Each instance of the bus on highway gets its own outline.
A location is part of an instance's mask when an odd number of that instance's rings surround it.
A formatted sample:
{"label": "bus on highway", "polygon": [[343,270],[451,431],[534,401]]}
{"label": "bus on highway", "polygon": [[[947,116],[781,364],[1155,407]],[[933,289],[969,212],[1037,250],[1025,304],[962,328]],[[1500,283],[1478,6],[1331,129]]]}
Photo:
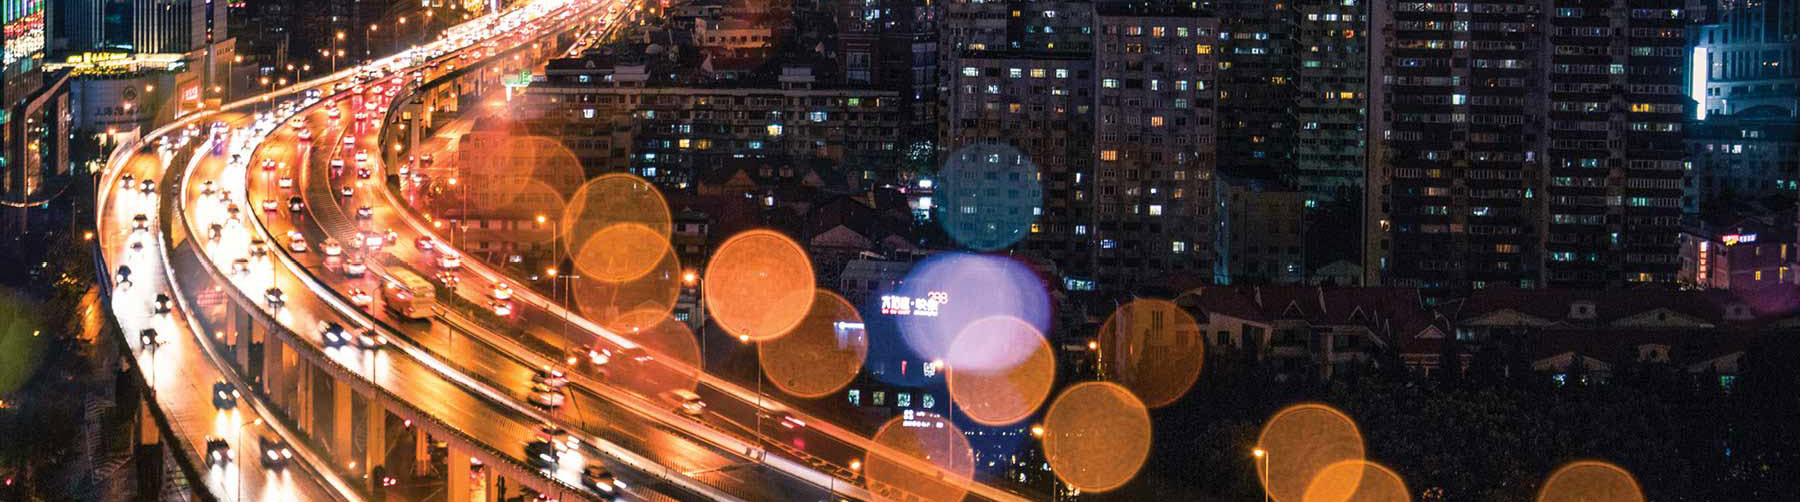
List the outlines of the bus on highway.
{"label": "bus on highway", "polygon": [[386,307],[409,318],[420,319],[432,317],[436,301],[433,284],[411,271],[397,268],[388,268],[387,272],[392,276],[383,284],[383,297]]}

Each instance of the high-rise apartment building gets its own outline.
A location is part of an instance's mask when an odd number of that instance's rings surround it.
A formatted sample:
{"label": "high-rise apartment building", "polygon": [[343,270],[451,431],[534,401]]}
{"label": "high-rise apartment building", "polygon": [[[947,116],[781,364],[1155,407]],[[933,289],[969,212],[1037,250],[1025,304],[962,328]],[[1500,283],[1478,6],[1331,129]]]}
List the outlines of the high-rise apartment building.
{"label": "high-rise apartment building", "polygon": [[1220,169],[1253,177],[1295,176],[1294,151],[1297,73],[1294,10],[1284,3],[1255,0],[1227,0],[1213,3],[1219,17],[1218,58],[1218,165]]}
{"label": "high-rise apartment building", "polygon": [[1375,90],[1371,97],[1373,142],[1367,190],[1368,236],[1365,240],[1365,277],[1369,282],[1432,288],[1476,288],[1505,284],[1523,287],[1597,287],[1636,282],[1674,282],[1678,265],[1682,162],[1682,2],[1550,1],[1527,2],[1396,3],[1374,5]]}
{"label": "high-rise apartment building", "polygon": [[1703,103],[1701,117],[1716,115],[1732,115],[1758,107],[1771,106],[1785,112],[1789,118],[1800,118],[1800,0],[1722,1],[1711,14],[1715,23],[1699,26],[1695,33],[1694,70],[1689,85],[1695,99]]}
{"label": "high-rise apartment building", "polygon": [[1292,84],[1294,129],[1291,155],[1297,174],[1292,177],[1295,185],[1315,201],[1348,197],[1360,200],[1367,141],[1367,114],[1369,57],[1368,4],[1363,0],[1298,0],[1291,3],[1294,14],[1294,62],[1298,69]]}
{"label": "high-rise apartment building", "polygon": [[1540,287],[1537,253],[1540,245],[1535,186],[1540,159],[1537,150],[1543,136],[1541,78],[1545,46],[1542,2],[1487,2],[1453,3],[1395,2],[1372,5],[1374,63],[1370,107],[1373,136],[1366,189],[1365,283],[1435,288],[1512,284],[1522,287]]}
{"label": "high-rise apartment building", "polygon": [[1096,89],[1094,149],[1097,155],[1093,180],[1090,242],[1094,243],[1090,276],[1106,286],[1117,286],[1161,274],[1210,272],[1212,259],[1209,243],[1212,228],[1194,223],[1211,220],[1211,180],[1215,166],[1215,79],[1218,20],[1191,8],[1104,3],[1096,6],[1095,53]]}
{"label": "high-rise apartment building", "polygon": [[132,20],[132,48],[140,53],[181,54],[204,48],[207,44],[225,39],[226,2],[214,2],[203,0],[134,0],[131,16]]}
{"label": "high-rise apartment building", "polygon": [[1684,151],[1682,131],[1687,98],[1683,94],[1683,70],[1686,60],[1686,33],[1681,0],[1588,1],[1556,0],[1552,5],[1549,39],[1547,147],[1543,155],[1544,281],[1551,287],[1597,288],[1629,282],[1673,283],[1679,270],[1680,224]]}

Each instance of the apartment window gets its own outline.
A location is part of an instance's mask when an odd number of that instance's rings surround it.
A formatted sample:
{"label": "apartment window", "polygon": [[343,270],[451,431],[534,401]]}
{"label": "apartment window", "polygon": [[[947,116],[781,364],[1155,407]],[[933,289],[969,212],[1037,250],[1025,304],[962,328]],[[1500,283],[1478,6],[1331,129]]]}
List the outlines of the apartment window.
{"label": "apartment window", "polygon": [[1152,27],[1152,37],[1156,37],[1160,38],[1165,36],[1165,28],[1160,26]]}
{"label": "apartment window", "polygon": [[1194,51],[1195,54],[1203,55],[1207,55],[1211,54],[1212,50],[1212,46],[1207,44],[1196,44]]}
{"label": "apartment window", "polygon": [[1086,225],[1076,225],[1074,231],[1076,235],[1086,235],[1088,228]]}
{"label": "apartment window", "polygon": [[1100,155],[1100,159],[1104,161],[1114,161],[1118,160],[1118,154],[1117,150],[1103,150]]}
{"label": "apartment window", "polygon": [[1069,77],[1069,73],[1067,69],[1055,69],[1055,77],[1061,79],[1065,79]]}
{"label": "apartment window", "polygon": [[979,77],[980,73],[979,69],[971,66],[972,67],[964,67],[962,70],[962,75],[968,77]]}
{"label": "apartment window", "polygon": [[1010,68],[1008,74],[1010,78],[1019,78],[1023,77],[1023,70],[1019,68]]}
{"label": "apartment window", "polygon": [[1174,253],[1182,253],[1186,252],[1187,248],[1187,243],[1183,241],[1173,241],[1171,247],[1171,251]]}
{"label": "apartment window", "polygon": [[1162,127],[1164,124],[1164,117],[1160,116],[1152,116],[1150,120],[1150,125],[1153,127]]}
{"label": "apartment window", "polygon": [[1163,211],[1163,206],[1159,204],[1150,204],[1149,207],[1149,215],[1154,216],[1158,216],[1162,215]]}
{"label": "apartment window", "polygon": [[1034,68],[1030,70],[1030,76],[1033,78],[1045,78],[1047,74],[1046,70],[1041,68]]}
{"label": "apartment window", "polygon": [[783,126],[780,124],[772,124],[767,127],[767,132],[769,136],[779,136],[783,134]]}
{"label": "apartment window", "polygon": [[1106,88],[1119,88],[1119,80],[1111,78],[1106,78],[1108,79],[1103,79],[1102,86]]}

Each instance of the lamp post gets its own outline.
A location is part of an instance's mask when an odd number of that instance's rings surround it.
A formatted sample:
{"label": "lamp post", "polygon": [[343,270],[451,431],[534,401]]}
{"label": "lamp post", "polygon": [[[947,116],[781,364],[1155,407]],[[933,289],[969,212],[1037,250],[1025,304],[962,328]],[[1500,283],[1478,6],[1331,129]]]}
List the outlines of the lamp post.
{"label": "lamp post", "polygon": [[228,64],[227,81],[225,88],[221,93],[221,102],[229,101],[230,94],[233,90],[233,80],[235,69],[235,65],[243,62],[243,56],[233,56],[232,64]]}
{"label": "lamp post", "polygon": [[365,37],[365,41],[364,45],[365,51],[365,59],[368,59],[372,57],[372,47],[375,34],[378,30],[378,26],[375,24],[370,24],[368,28],[368,32]]}
{"label": "lamp post", "polygon": [[1257,461],[1261,463],[1261,469],[1259,469],[1260,479],[1262,486],[1262,490],[1264,493],[1264,502],[1269,502],[1269,486],[1268,482],[1269,476],[1269,453],[1264,449],[1260,447],[1255,447],[1252,451],[1252,455]]}
{"label": "lamp post", "polygon": [[342,31],[338,31],[335,36],[330,52],[332,59],[332,70],[334,74],[337,70],[337,58],[343,55],[343,51],[338,46],[346,39],[346,34]]}

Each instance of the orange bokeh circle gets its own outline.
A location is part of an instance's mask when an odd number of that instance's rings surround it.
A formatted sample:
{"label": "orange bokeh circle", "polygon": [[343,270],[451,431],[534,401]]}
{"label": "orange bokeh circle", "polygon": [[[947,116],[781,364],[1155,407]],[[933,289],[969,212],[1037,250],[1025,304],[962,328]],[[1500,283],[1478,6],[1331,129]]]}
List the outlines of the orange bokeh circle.
{"label": "orange bokeh circle", "polygon": [[634,280],[653,271],[659,260],[646,257],[660,257],[669,251],[670,245],[667,239],[649,227],[636,223],[618,223],[599,230],[572,258],[577,268],[594,279],[607,282],[620,282]]}
{"label": "orange bokeh circle", "polygon": [[840,296],[824,289],[817,289],[810,311],[798,327],[785,336],[759,343],[759,361],[769,381],[788,394],[805,398],[815,398],[829,395],[849,384],[861,369],[868,351],[868,339],[859,314],[854,306]]}
{"label": "orange bokeh circle", "polygon": [[[552,215],[563,208],[562,200],[582,185],[583,173],[579,161],[573,152],[554,139],[542,136],[510,136],[503,133],[487,133],[477,132],[465,137],[468,144],[459,146],[456,156],[462,167],[456,171],[459,182],[450,195],[466,198],[471,214],[487,215],[498,212],[494,217],[532,218],[537,212]],[[536,198],[545,192],[555,193],[556,201]]]}
{"label": "orange bokeh circle", "polygon": [[1637,481],[1629,472],[1613,464],[1597,461],[1577,461],[1561,467],[1552,473],[1538,493],[1537,502],[1643,502],[1645,498]]}
{"label": "orange bokeh circle", "polygon": [[[1274,500],[1282,502],[1300,502],[1314,479],[1329,466],[1344,461],[1361,461],[1365,458],[1363,439],[1354,421],[1339,411],[1321,404],[1306,403],[1288,407],[1275,414],[1262,429],[1257,446],[1265,454],[1255,459],[1255,465],[1266,492]],[[1346,479],[1361,480],[1360,476]]]}
{"label": "orange bokeh circle", "polygon": [[1138,299],[1121,306],[1111,314],[1102,326],[1098,338],[1098,345],[1105,360],[1108,377],[1134,392],[1149,407],[1154,408],[1173,403],[1188,391],[1199,377],[1205,357],[1204,342],[1200,328],[1194,317],[1172,302],[1159,299]]}
{"label": "orange bokeh circle", "polygon": [[926,413],[913,413],[909,420],[904,416],[892,418],[880,428],[873,438],[874,446],[865,454],[864,471],[869,491],[880,501],[906,501],[953,502],[962,500],[967,493],[974,469],[973,451],[967,439],[955,425],[937,415]]}
{"label": "orange bokeh circle", "polygon": [[[570,199],[558,223],[569,255],[576,258],[574,268],[593,277],[617,281],[637,277],[655,268],[662,255],[659,246],[666,249],[672,226],[669,208],[660,191],[643,179],[628,174],[614,173],[601,176],[581,186]],[[625,246],[607,240],[603,231],[620,224],[637,224],[654,236],[660,245],[637,244]],[[635,236],[639,232],[633,229],[629,234],[634,241],[649,241]],[[597,263],[588,263],[585,259],[605,259]]]}
{"label": "orange bokeh circle", "polygon": [[1118,488],[1132,479],[1147,460],[1152,441],[1152,432],[1148,410],[1127,388],[1108,382],[1085,382],[1066,388],[1049,407],[1044,420],[1043,446],[1046,457],[1056,476],[1066,484],[1088,492],[1103,492]]}
{"label": "orange bokeh circle", "polygon": [[[569,294],[584,316],[613,331],[625,331],[646,326],[633,324],[639,317],[626,317],[625,314],[635,311],[653,311],[667,314],[672,311],[680,294],[681,274],[679,259],[672,249],[666,250],[662,258],[650,272],[629,281],[609,282],[583,278],[565,282],[563,287],[570,288]],[[602,242],[594,241],[590,246],[603,246]]]}
{"label": "orange bokeh circle", "polygon": [[973,421],[986,425],[1005,425],[1017,422],[1031,415],[1047,398],[1055,379],[1055,358],[1049,343],[1031,324],[1011,316],[991,316],[974,321],[958,333],[949,347],[947,384],[955,405]]}
{"label": "orange bokeh circle", "polygon": [[1303,497],[1303,502],[1410,502],[1410,493],[1403,480],[1391,470],[1377,463],[1360,460],[1343,460],[1327,466],[1309,483]]}
{"label": "orange bokeh circle", "polygon": [[[620,324],[637,327],[615,333],[640,345],[654,360],[644,364],[651,366],[653,371],[635,371],[631,377],[635,388],[653,395],[657,395],[676,390],[693,391],[697,386],[702,360],[698,343],[688,326],[664,312],[640,310],[627,313],[621,316]],[[641,364],[632,360],[616,361],[621,365]]]}
{"label": "orange bokeh circle", "polygon": [[815,280],[809,258],[803,248],[783,234],[770,230],[751,230],[736,235],[725,241],[713,254],[705,270],[703,300],[714,321],[730,333],[758,341],[780,337],[796,327],[807,314],[814,296]]}

